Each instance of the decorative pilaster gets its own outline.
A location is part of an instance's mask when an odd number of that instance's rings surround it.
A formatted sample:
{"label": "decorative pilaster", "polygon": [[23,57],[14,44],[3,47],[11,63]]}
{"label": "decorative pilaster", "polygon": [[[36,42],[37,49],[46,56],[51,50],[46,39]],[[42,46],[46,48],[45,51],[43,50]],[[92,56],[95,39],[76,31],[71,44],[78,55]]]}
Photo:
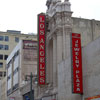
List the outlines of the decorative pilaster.
{"label": "decorative pilaster", "polygon": [[66,59],[72,55],[70,55],[71,53],[71,49],[70,45],[71,41],[70,40],[70,36],[72,32],[71,28],[67,28],[66,30],[65,28],[65,59]]}
{"label": "decorative pilaster", "polygon": [[55,34],[53,36],[53,87],[57,87],[57,80],[58,82],[57,77],[57,38]]}
{"label": "decorative pilaster", "polygon": [[61,30],[57,30],[57,34],[56,32],[57,36],[57,66],[62,60],[62,34]]}
{"label": "decorative pilaster", "polygon": [[[50,53],[46,56],[48,56],[48,64],[47,64],[49,68],[46,69],[48,69],[48,73],[46,74],[49,74],[47,78],[49,79],[49,82],[53,82],[53,86],[52,93],[56,94],[55,93],[55,92],[60,96],[58,97],[63,97],[62,93],[59,91],[57,90],[62,88],[58,88],[61,86],[63,86],[63,88],[62,89],[68,91],[66,90],[67,88],[64,89],[65,86],[66,88],[66,84],[65,83],[61,84],[59,84],[61,80],[60,78],[64,79],[65,79],[69,78],[69,74],[67,77],[66,73],[61,73],[61,76],[59,77],[58,73],[60,72],[57,72],[61,69],[63,69],[62,71],[65,72],[67,71],[68,74],[69,68],[71,71],[71,66],[69,66],[70,64],[67,67],[68,67],[68,70],[66,70],[64,69],[67,69],[66,67],[66,65],[62,66],[59,67],[58,64],[60,65],[62,61],[66,61],[66,60],[70,55],[70,36],[72,28],[72,24],[71,17],[72,13],[70,8],[71,4],[70,4],[69,0],[65,0],[64,2],[61,2],[61,0],[48,0],[49,7],[47,11],[47,15],[48,15],[50,19],[49,20],[49,27],[50,31],[47,35],[47,36],[49,43],[47,49],[48,47],[48,53]],[[65,100],[66,98],[65,99],[66,95],[63,99],[57,99],[60,100]],[[66,76],[66,77],[64,76],[65,74]],[[65,95],[67,93],[66,91]],[[69,63],[70,63],[71,62],[67,62]],[[68,82],[69,84],[69,79]]]}
{"label": "decorative pilaster", "polygon": [[46,76],[47,84],[52,84],[53,82],[53,43],[52,39],[50,39],[47,44],[47,51],[46,49],[47,53],[46,55],[47,59],[46,57],[47,61],[46,59],[47,63],[46,66],[47,64],[46,69]]}
{"label": "decorative pilaster", "polygon": [[49,42],[47,38],[46,39],[46,83],[49,83]]}
{"label": "decorative pilaster", "polygon": [[53,82],[53,40],[51,38],[49,46],[49,60],[50,58],[49,62],[49,66],[50,70],[49,68],[50,74],[49,73],[50,77],[49,75],[50,78],[50,84],[54,83]]}

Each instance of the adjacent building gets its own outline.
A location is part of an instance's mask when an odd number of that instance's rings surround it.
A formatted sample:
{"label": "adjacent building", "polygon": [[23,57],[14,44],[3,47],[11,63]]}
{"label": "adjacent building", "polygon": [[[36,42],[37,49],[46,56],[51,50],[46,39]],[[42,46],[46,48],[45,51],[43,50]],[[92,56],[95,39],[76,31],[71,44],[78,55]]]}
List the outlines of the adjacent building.
{"label": "adjacent building", "polygon": [[4,77],[1,81],[0,87],[1,89],[0,88],[1,92],[0,100],[7,100],[7,90],[6,92],[7,86],[7,77]]}
{"label": "adjacent building", "polygon": [[29,76],[32,71],[32,74],[37,75],[37,42],[36,40],[32,41],[34,40],[21,40],[14,49],[9,56],[7,60],[7,94],[8,100],[11,98],[15,98],[15,100],[23,100],[23,95],[22,95],[20,90],[21,90],[22,87],[26,84],[25,79],[25,78],[28,74]]}
{"label": "adjacent building", "polygon": [[32,34],[22,34],[21,31],[7,30],[7,32],[0,32],[0,79],[5,76],[6,76],[6,61],[9,55],[17,44],[18,44],[19,41],[23,39],[28,40],[36,40],[36,38],[37,40],[36,35]]}
{"label": "adjacent building", "polygon": [[1,79],[0,82],[0,100],[2,100],[1,97]]}

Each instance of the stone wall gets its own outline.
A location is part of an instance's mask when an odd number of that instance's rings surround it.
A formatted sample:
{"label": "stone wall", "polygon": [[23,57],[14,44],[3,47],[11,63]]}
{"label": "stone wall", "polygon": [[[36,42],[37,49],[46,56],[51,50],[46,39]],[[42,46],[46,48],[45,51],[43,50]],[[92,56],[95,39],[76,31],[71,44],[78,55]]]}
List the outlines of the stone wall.
{"label": "stone wall", "polygon": [[79,94],[73,94],[72,91],[72,78],[71,73],[72,75],[72,71],[71,68],[72,70],[71,65],[71,49],[70,40],[69,43],[66,45],[68,45],[67,52],[69,55],[66,60],[64,60],[58,64],[58,100],[82,100],[82,96]]}
{"label": "stone wall", "polygon": [[[48,31],[46,36],[47,42],[46,41],[47,47],[47,64],[46,69],[47,77],[46,75],[47,81],[47,83],[52,85],[53,91],[50,91],[53,93],[54,90],[56,90],[56,92],[54,92],[58,94],[58,100],[81,100],[85,97],[91,96],[92,94],[91,95],[85,94],[85,92],[88,93],[89,93],[88,91],[92,92],[92,90],[88,87],[94,86],[87,82],[89,81],[93,81],[91,76],[90,77],[85,75],[88,74],[92,75],[91,74],[91,68],[88,68],[90,71],[89,73],[87,72],[84,73],[84,71],[87,71],[87,69],[85,66],[89,66],[88,65],[84,63],[86,63],[91,61],[92,57],[89,55],[90,57],[89,59],[87,56],[88,61],[85,60],[85,57],[88,55],[85,56],[83,52],[83,54],[83,73],[84,78],[83,77],[84,82],[83,86],[87,88],[86,90],[84,89],[84,94],[83,95],[77,94],[73,94],[72,92],[72,88],[71,69],[71,51],[70,38],[70,34],[73,33],[80,33],[81,35],[81,39],[83,51],[84,52],[86,53],[88,52],[83,48],[88,45],[93,41],[97,39],[100,35],[100,21],[93,20],[80,18],[73,18],[72,16],[72,12],[70,9],[70,2],[67,0],[66,0],[63,2],[59,2],[56,0],[52,0],[52,2],[49,2],[49,0],[47,0],[47,5],[48,9],[46,14],[47,14],[49,20],[48,23]],[[94,53],[95,51],[95,47],[92,47],[94,48],[94,52],[92,52],[92,48],[91,48],[89,53],[91,52]],[[96,63],[94,59],[93,64]],[[94,77],[96,71],[94,71]],[[99,76],[95,77],[98,78],[98,77]],[[96,58],[99,59],[98,57]],[[96,78],[95,80],[97,81]],[[98,54],[96,55],[98,56]],[[92,79],[89,79],[90,78]],[[88,90],[89,89],[91,90]],[[97,90],[98,92],[98,89]]]}
{"label": "stone wall", "polygon": [[[72,82],[71,73],[72,75],[71,66],[71,55],[65,60],[64,60],[60,63],[58,65],[58,100],[83,100],[81,99],[85,100],[85,98],[91,97],[93,96],[100,95],[100,36],[99,38],[93,41],[86,46],[82,48],[82,60],[83,76],[83,95],[79,94],[73,94],[72,91]],[[71,52],[68,53],[71,54]],[[71,51],[70,49],[69,51]]]}
{"label": "stone wall", "polygon": [[100,36],[100,21],[97,21],[93,19],[93,20],[88,19],[78,18],[72,17],[72,21],[73,25],[72,28],[72,32],[76,33],[80,33],[81,34],[82,42],[82,46],[85,46],[86,45]]}
{"label": "stone wall", "polygon": [[1,79],[0,82],[0,100],[2,100],[1,97]]}
{"label": "stone wall", "polygon": [[82,54],[83,56],[82,60],[83,62],[83,81],[84,95],[85,98],[88,97],[99,95],[100,95],[100,37],[94,41],[90,43],[85,47],[84,46]]}
{"label": "stone wall", "polygon": [[[72,91],[72,87],[71,70],[71,52],[70,37],[70,33],[80,33],[81,35],[82,48],[85,48],[85,46],[88,46],[93,40],[95,44],[96,39],[100,36],[99,34],[100,30],[100,23],[99,21],[86,19],[80,18],[75,18],[71,17],[73,18],[70,21],[72,20],[72,28],[70,24],[70,28],[69,27],[68,23],[63,26],[63,23],[62,25],[63,29],[62,31],[59,27],[57,28],[61,31],[55,31],[53,34],[52,32],[50,33],[49,32],[48,37],[52,36],[51,38],[54,38],[55,34],[56,36],[56,42],[52,39],[53,40],[53,44],[51,45],[56,45],[57,46],[52,46],[53,51],[53,69],[52,69],[54,72],[55,63],[57,64],[56,69],[57,71],[55,76],[53,71],[53,73],[54,77],[52,78],[56,77],[53,81],[53,86],[55,81],[56,83],[57,81],[57,86],[58,92],[57,90],[58,96],[58,100],[81,100],[89,96],[94,96],[91,94],[92,95],[85,94],[86,93],[88,93],[91,84],[89,83],[90,85],[86,85],[88,84],[88,81],[93,81],[92,78],[92,77],[96,77],[94,76],[88,78],[84,78],[86,77],[85,75],[83,79],[84,81],[83,87],[84,85],[84,95],[77,94],[73,94]],[[82,67],[85,68],[82,70],[87,71],[88,68]],[[58,17],[62,19],[63,19],[63,17],[56,16]],[[88,52],[91,51],[92,53],[92,47]],[[84,62],[85,58],[83,58],[83,62]],[[49,66],[48,69],[52,67],[50,66]],[[49,77],[53,75],[48,75]],[[83,66],[84,66],[85,63],[83,63]],[[90,91],[91,91],[90,93],[92,92],[91,88]],[[93,47],[94,49],[95,51],[95,47]],[[92,59],[91,57],[88,59]],[[68,17],[65,15],[66,16],[65,18]],[[51,24],[50,24],[51,26],[53,25]],[[54,53],[55,50],[56,53]],[[93,54],[95,52],[94,50]],[[92,70],[90,69],[88,69],[88,70]],[[96,79],[98,77],[97,75]],[[86,90],[85,90],[86,87],[87,90]],[[86,52],[88,51],[83,51]],[[48,65],[50,62],[49,60],[49,62]],[[98,91],[100,90],[95,90]],[[54,26],[56,26],[55,24]],[[50,29],[52,29],[51,27]],[[68,30],[70,29],[70,31]],[[82,54],[84,55],[84,53]],[[82,56],[84,57],[86,56]],[[95,63],[94,61],[93,63]],[[95,82],[94,84],[96,84]],[[53,20],[53,17],[52,18]],[[59,33],[61,34],[58,34]],[[55,48],[56,47],[56,50]],[[87,67],[87,64],[86,65]],[[95,72],[94,73],[95,75]],[[91,76],[91,73],[90,74]],[[52,35],[51,34],[52,33]]]}
{"label": "stone wall", "polygon": [[16,98],[14,99],[17,100],[23,100],[23,96],[22,98],[20,90],[16,90],[16,91],[9,95],[8,94],[7,100],[8,100],[12,97]]}

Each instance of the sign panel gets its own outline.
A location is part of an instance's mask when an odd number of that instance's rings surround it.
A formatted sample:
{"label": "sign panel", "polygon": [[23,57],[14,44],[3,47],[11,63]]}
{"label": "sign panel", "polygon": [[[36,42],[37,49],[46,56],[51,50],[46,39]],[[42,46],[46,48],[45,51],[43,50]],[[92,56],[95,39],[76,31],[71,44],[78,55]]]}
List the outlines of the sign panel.
{"label": "sign panel", "polygon": [[15,100],[15,97],[10,97],[9,100]]}
{"label": "sign panel", "polygon": [[81,35],[80,34],[72,33],[72,73],[73,87],[73,93],[81,93],[82,95],[83,91],[83,87],[82,76],[82,62],[81,47]]}
{"label": "sign panel", "polygon": [[39,60],[38,58],[39,62],[38,60],[39,64],[38,62],[39,66],[39,71],[38,76],[39,74],[38,78],[39,76],[38,83],[41,85],[45,85],[45,81],[46,81],[45,77],[45,73],[46,63],[45,64],[46,57],[46,53],[45,48],[46,50],[45,43],[46,42],[45,37],[46,31],[45,30],[46,26],[45,23],[46,19],[44,14],[39,14],[38,17],[38,37],[39,35],[38,40],[38,47],[39,45],[38,49],[39,53],[38,51]]}
{"label": "sign panel", "polygon": [[35,57],[37,60],[37,41],[27,40],[23,40],[23,59],[26,61],[33,61],[34,60],[35,62]]}
{"label": "sign panel", "polygon": [[37,49],[37,41],[27,40],[23,40],[23,49]]}
{"label": "sign panel", "polygon": [[87,100],[100,100],[100,95],[95,96],[84,99]]}
{"label": "sign panel", "polygon": [[25,96],[25,100],[30,100],[29,96]]}

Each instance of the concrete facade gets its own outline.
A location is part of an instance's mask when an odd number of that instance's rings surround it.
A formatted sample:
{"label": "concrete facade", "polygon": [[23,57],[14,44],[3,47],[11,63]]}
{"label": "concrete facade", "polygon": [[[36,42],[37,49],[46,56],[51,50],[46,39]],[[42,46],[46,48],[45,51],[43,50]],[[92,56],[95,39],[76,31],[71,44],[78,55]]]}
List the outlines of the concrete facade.
{"label": "concrete facade", "polygon": [[1,82],[1,97],[0,95],[1,99],[2,100],[7,100],[7,90],[6,92],[7,86],[7,77],[6,77],[2,79]]}
{"label": "concrete facade", "polygon": [[[21,41],[20,41],[9,56],[7,60],[7,96],[8,100],[13,97],[14,98],[16,99],[14,100],[23,100],[23,95],[21,94],[23,94],[21,90],[27,83],[25,80],[26,75],[30,75],[31,71],[33,75],[37,75],[37,41],[27,40],[23,40]],[[29,91],[27,90],[26,90],[27,92]]]}
{"label": "concrete facade", "polygon": [[94,41],[90,43],[85,47],[84,47],[82,51],[83,56],[82,60],[83,58],[83,82],[84,94],[84,98],[90,97],[98,95],[100,95],[100,90],[99,86],[100,82],[100,37]]}
{"label": "concrete facade", "polygon": [[0,100],[2,100],[1,97],[1,79],[0,82]]}
{"label": "concrete facade", "polygon": [[87,98],[95,96],[100,95],[100,90],[99,86],[100,82],[100,58],[99,60],[100,56],[100,45],[99,47],[100,41],[100,36],[99,38],[93,41],[87,45],[88,46],[83,47],[82,52],[82,60],[83,76],[83,95],[77,94],[73,94],[72,91],[72,87],[71,70],[71,59],[70,57],[63,61],[59,64],[58,65],[58,91],[61,91],[59,92],[58,93],[58,97],[59,99],[57,100],[65,100],[66,97],[66,100],[85,100]]}
{"label": "concrete facade", "polygon": [[92,20],[80,18],[76,18],[72,17],[72,21],[73,23],[72,28],[72,32],[76,33],[80,33],[81,35],[82,42],[82,46],[85,46],[86,45],[100,36],[99,32],[100,34],[100,21],[99,21],[92,19]]}
{"label": "concrete facade", "polygon": [[[47,55],[47,59],[46,64],[47,62],[46,71],[46,76],[47,82],[46,86],[42,87],[39,87],[40,91],[38,94],[39,95],[38,98],[42,98],[43,100],[47,99],[48,100],[53,100],[51,99],[50,99],[50,95],[57,95],[52,99],[61,100],[83,100],[88,97],[98,95],[100,91],[99,88],[97,89],[99,83],[99,47],[98,48],[98,52],[95,56],[96,51],[95,47],[97,46],[95,42],[96,40],[100,35],[100,21],[86,19],[80,18],[76,18],[72,17],[71,5],[69,1],[70,0],[64,0],[66,1],[62,2],[59,0],[47,0],[47,2],[46,4],[48,9],[47,10],[46,15],[48,19],[48,26],[46,38],[46,43],[47,49],[46,53]],[[82,53],[83,57],[82,59],[83,63],[83,86],[84,90],[83,94],[73,94],[72,91],[72,80],[71,73],[72,75],[71,66],[71,39],[70,37],[71,33],[80,33],[81,35],[81,40],[83,51]],[[94,68],[94,63],[97,67],[97,69],[91,69],[90,66],[92,67],[92,65]],[[94,45],[90,46],[92,41],[94,41]],[[98,71],[98,76],[96,76],[96,71]],[[89,72],[87,72],[87,67],[88,69]],[[97,44],[99,45],[99,41]],[[89,48],[88,50],[85,48]],[[97,81],[98,83],[96,86]],[[86,56],[90,55],[89,56],[89,57]],[[91,48],[93,47],[94,49]],[[95,80],[94,82],[92,81]],[[91,49],[91,53],[90,51]],[[94,56],[94,60],[93,58]]]}

